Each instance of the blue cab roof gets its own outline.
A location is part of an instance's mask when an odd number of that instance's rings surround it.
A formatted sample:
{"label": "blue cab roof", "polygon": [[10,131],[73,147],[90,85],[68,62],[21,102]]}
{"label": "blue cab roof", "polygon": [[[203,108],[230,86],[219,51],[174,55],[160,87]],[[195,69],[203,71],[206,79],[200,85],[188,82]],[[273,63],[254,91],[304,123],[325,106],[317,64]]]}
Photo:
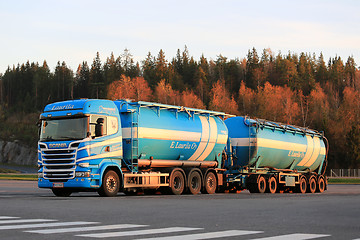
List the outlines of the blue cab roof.
{"label": "blue cab roof", "polygon": [[108,100],[96,99],[80,99],[78,100],[71,100],[53,103],[48,105],[44,108],[44,113],[40,114],[42,118],[57,117],[61,117],[78,115],[91,114],[102,114],[116,116],[118,113],[117,109],[113,101]]}

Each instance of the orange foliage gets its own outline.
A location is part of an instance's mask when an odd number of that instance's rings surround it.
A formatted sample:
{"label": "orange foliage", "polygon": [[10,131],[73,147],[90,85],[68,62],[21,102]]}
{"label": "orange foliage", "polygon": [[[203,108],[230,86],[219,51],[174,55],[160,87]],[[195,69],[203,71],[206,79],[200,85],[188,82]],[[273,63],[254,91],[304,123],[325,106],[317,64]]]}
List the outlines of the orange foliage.
{"label": "orange foliage", "polygon": [[136,77],[131,80],[133,80],[132,82],[135,89],[135,101],[140,101],[138,100],[147,101],[151,101],[153,97],[152,92],[152,91],[149,86],[147,81],[142,77]]}
{"label": "orange foliage", "polygon": [[227,90],[224,85],[224,81],[220,80],[219,80],[215,83],[214,83],[211,91],[209,108],[212,110],[226,112],[224,113],[237,114],[238,112],[238,106],[236,102],[232,96],[231,97],[229,93]]}
{"label": "orange foliage", "polygon": [[195,92],[188,90],[184,91],[183,91],[181,95],[181,104],[184,106],[194,108],[205,109],[205,105],[204,104],[198,96],[193,93]]}
{"label": "orange foliage", "polygon": [[315,89],[312,90],[308,98],[309,100],[309,116],[310,124],[320,128],[321,129],[325,128],[322,126],[324,122],[320,122],[325,120],[327,120],[329,116],[329,110],[330,112],[329,103],[327,97],[325,93],[321,87],[318,83],[315,85]]}
{"label": "orange foliage", "polygon": [[295,101],[296,95],[289,87],[273,86],[269,83],[267,81],[263,87],[258,88],[257,100],[258,108],[258,114],[261,118],[265,118],[270,120],[275,121],[286,123],[299,124],[299,120],[298,117],[300,113],[300,109],[297,102]]}
{"label": "orange foliage", "polygon": [[152,92],[146,80],[142,77],[131,78],[124,75],[122,75],[120,80],[115,81],[111,83],[108,87],[108,98],[113,100],[118,99],[132,99],[136,101],[142,100],[146,101],[150,101],[152,98]]}
{"label": "orange foliage", "polygon": [[356,123],[359,122],[360,116],[360,93],[354,89],[350,87],[345,87],[345,88],[343,92],[343,101],[341,105],[339,110],[339,114],[340,120],[344,126],[343,127],[347,130],[346,132],[350,131],[351,127]]}
{"label": "orange foliage", "polygon": [[239,90],[239,102],[238,100],[239,105],[240,113],[244,115],[253,115],[255,111],[255,102],[256,94],[251,88],[247,88],[245,85],[244,81],[242,81]]}
{"label": "orange foliage", "polygon": [[156,99],[159,103],[170,104],[175,105],[179,105],[180,103],[180,94],[176,91],[172,89],[171,85],[165,82],[165,79],[162,79],[157,85],[155,89],[155,93]]}

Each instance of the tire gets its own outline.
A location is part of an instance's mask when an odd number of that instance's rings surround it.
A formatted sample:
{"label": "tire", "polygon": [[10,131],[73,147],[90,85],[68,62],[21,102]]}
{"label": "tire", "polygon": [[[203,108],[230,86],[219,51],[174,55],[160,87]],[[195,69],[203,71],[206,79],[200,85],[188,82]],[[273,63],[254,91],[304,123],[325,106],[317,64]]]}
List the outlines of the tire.
{"label": "tire", "polygon": [[72,193],[72,191],[68,189],[58,188],[52,188],[52,191],[55,196],[60,197],[69,197]]}
{"label": "tire", "polygon": [[197,171],[192,171],[189,173],[188,180],[188,186],[190,193],[195,195],[199,193],[200,193],[202,187],[201,180],[201,176],[199,172]]}
{"label": "tire", "polygon": [[170,178],[170,184],[171,192],[175,195],[180,195],[183,193],[185,186],[185,181],[184,176],[181,171],[177,170],[176,170],[172,172]]}
{"label": "tire", "polygon": [[98,191],[98,193],[100,196],[107,197],[112,197],[116,196],[119,190],[120,186],[120,182],[118,174],[114,171],[113,170],[109,170],[104,174],[102,185]]}
{"label": "tire", "polygon": [[309,180],[308,188],[308,192],[311,193],[315,193],[317,188],[317,182],[315,177],[313,176],[311,176]]}
{"label": "tire", "polygon": [[248,189],[250,193],[260,193],[258,191],[257,184],[255,184],[251,183],[253,184],[248,184]]}
{"label": "tire", "polygon": [[265,193],[266,189],[266,184],[267,186],[266,182],[265,177],[261,175],[260,174],[257,180],[257,189],[259,193]]}
{"label": "tire", "polygon": [[296,192],[298,193],[302,193],[302,194],[306,193],[307,189],[307,181],[305,177],[303,176],[301,176],[299,180],[299,184],[296,188]]}
{"label": "tire", "polygon": [[277,185],[278,187],[277,179],[273,176],[271,176],[268,181],[268,192],[272,194],[276,193],[277,191]]}
{"label": "tire", "polygon": [[318,178],[317,187],[317,192],[322,193],[324,192],[326,188],[326,184],[325,180],[323,176],[321,176]]}
{"label": "tire", "polygon": [[206,175],[204,182],[204,193],[209,194],[214,194],[216,192],[217,186],[217,179],[214,173],[212,172],[208,172]]}

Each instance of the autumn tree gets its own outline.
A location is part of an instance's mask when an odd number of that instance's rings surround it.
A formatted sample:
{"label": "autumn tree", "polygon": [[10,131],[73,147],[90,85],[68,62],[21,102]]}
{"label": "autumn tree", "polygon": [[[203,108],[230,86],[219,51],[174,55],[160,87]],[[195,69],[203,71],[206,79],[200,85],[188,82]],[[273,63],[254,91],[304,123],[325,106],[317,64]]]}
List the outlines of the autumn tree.
{"label": "autumn tree", "polygon": [[108,87],[108,93],[107,97],[110,99],[114,100],[119,99],[130,99],[135,101],[139,101],[141,100],[146,101],[150,101],[152,98],[152,91],[143,77],[139,77],[131,78],[124,75],[122,75],[120,80],[115,81],[111,83]]}
{"label": "autumn tree", "polygon": [[245,86],[245,82],[243,80],[240,85],[239,91],[238,94],[238,103],[241,116],[242,115],[250,115],[254,116],[256,112],[256,92],[252,89]]}
{"label": "autumn tree", "polygon": [[180,96],[178,91],[174,90],[173,89],[170,84],[166,83],[165,79],[162,79],[157,85],[155,89],[155,97],[156,101],[161,103],[168,104],[179,105],[180,101]]}
{"label": "autumn tree", "polygon": [[194,108],[205,109],[205,105],[204,104],[198,96],[194,94],[194,92],[190,90],[187,89],[181,93],[181,105],[188,107]]}
{"label": "autumn tree", "polygon": [[218,81],[214,83],[211,90],[210,97],[209,109],[217,111],[220,111],[231,114],[237,114],[238,112],[238,106],[233,96],[230,95],[228,90],[225,88],[224,81],[222,80],[218,80]]}
{"label": "autumn tree", "polygon": [[296,92],[291,90],[289,87],[273,86],[270,83],[266,82],[263,87],[258,88],[257,99],[258,108],[257,115],[262,118],[274,121],[286,123],[291,124],[299,124],[299,107],[296,101]]}

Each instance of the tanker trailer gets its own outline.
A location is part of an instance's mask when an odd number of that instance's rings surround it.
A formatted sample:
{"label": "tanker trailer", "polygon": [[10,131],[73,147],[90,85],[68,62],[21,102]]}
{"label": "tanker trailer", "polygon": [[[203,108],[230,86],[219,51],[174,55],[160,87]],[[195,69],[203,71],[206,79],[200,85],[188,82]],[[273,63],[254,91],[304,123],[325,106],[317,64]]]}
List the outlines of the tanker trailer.
{"label": "tanker trailer", "polygon": [[322,192],[326,190],[327,184],[326,178],[324,175],[327,163],[327,141],[322,133],[310,129],[263,120],[256,119],[252,119],[248,117],[234,117],[224,120],[229,132],[229,140],[227,146],[227,153],[229,157],[225,163],[225,167],[229,173],[229,182],[236,185],[239,188],[245,188],[252,192],[258,192],[262,193],[266,191],[273,193],[282,190],[286,190],[303,193],[308,192]]}
{"label": "tanker trailer", "polygon": [[127,167],[124,171],[124,190],[126,194],[139,188],[152,189],[169,186],[173,194],[181,194],[187,187],[192,194],[198,193],[201,189],[209,193],[214,193],[217,187],[219,173],[216,167],[221,165],[222,153],[228,138],[228,132],[223,120],[226,114],[218,112],[147,102],[132,102],[124,100],[114,101],[120,113],[123,141],[123,165]]}

